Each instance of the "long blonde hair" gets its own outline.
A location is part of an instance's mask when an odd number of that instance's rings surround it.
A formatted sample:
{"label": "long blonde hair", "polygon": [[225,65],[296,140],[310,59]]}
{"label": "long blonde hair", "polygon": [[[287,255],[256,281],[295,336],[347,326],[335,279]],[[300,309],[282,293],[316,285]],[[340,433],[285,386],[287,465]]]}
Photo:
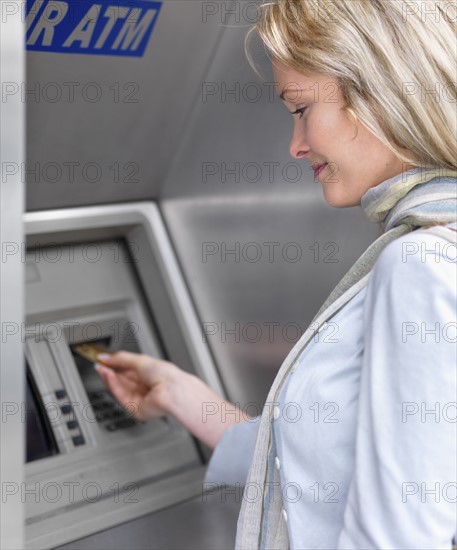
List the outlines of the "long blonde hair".
{"label": "long blonde hair", "polygon": [[[455,0],[274,0],[260,5],[260,18],[246,36],[246,51],[249,62],[255,68],[248,46],[251,37],[256,31],[271,55],[292,69],[307,76],[315,73],[337,78],[348,112],[363,124],[403,162],[417,166],[430,166],[457,169],[457,8]],[[416,162],[404,156],[398,149],[408,149],[421,161]]]}

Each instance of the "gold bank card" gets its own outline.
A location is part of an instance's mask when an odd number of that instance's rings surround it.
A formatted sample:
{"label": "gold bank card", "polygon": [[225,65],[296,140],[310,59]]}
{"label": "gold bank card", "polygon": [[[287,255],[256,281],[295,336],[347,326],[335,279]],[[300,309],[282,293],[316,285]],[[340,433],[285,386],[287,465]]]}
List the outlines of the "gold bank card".
{"label": "gold bank card", "polygon": [[90,361],[97,364],[97,355],[102,353],[106,354],[107,353],[109,354],[105,348],[99,345],[91,343],[81,344],[73,347],[72,350],[77,353],[81,356]]}

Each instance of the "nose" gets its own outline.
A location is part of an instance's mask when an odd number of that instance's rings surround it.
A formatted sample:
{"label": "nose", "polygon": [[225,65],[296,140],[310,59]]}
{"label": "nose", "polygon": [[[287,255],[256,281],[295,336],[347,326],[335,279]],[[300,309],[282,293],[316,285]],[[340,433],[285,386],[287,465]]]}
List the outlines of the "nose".
{"label": "nose", "polygon": [[304,157],[309,151],[309,147],[306,142],[304,133],[303,129],[299,123],[295,120],[293,132],[291,140],[289,147],[289,151],[291,156],[296,159],[300,159]]}

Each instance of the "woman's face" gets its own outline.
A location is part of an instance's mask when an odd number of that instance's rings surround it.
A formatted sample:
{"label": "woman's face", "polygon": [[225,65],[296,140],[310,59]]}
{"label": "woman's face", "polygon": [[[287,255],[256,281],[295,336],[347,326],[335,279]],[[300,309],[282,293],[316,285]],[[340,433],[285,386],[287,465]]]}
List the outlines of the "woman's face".
{"label": "woman's face", "polygon": [[[294,126],[290,149],[291,155],[298,160],[305,159],[309,161],[314,172],[314,176],[322,185],[326,202],[333,207],[349,207],[359,205],[363,195],[369,188],[414,167],[397,159],[372,133],[343,110],[345,102],[336,79],[316,74],[311,77],[304,76],[275,60],[273,66],[277,91],[288,110],[292,113]],[[403,151],[409,158],[413,158],[413,154]]]}

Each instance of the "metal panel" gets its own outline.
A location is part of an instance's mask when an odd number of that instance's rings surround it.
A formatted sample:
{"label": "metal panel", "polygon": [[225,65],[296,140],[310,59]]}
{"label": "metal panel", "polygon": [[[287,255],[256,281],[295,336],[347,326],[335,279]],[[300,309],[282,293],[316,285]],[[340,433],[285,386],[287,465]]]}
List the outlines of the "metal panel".
{"label": "metal panel", "polygon": [[0,183],[0,236],[2,247],[2,256],[0,266],[0,318],[2,333],[0,348],[0,394],[2,406],[2,416],[0,424],[0,474],[2,493],[0,504],[0,548],[23,549],[23,508],[21,494],[23,475],[23,466],[21,458],[24,454],[23,422],[21,415],[21,405],[24,400],[24,387],[25,381],[22,346],[23,296],[23,271],[20,251],[23,238],[22,228],[23,194],[19,168],[24,161],[24,130],[25,108],[19,96],[6,98],[6,91],[24,80],[23,23],[21,16],[21,2],[11,1],[1,3],[0,40],[0,64],[2,87],[2,100],[0,104],[0,162],[2,175]]}
{"label": "metal panel", "polygon": [[177,160],[174,153],[199,90],[201,79],[217,45],[222,28],[218,22],[203,24],[202,10],[205,3],[200,0],[166,0],[163,4],[144,56],[139,58],[28,51],[27,56],[27,84],[23,91],[27,98],[27,174],[23,171],[28,183],[27,210],[35,210],[156,198],[170,165]]}
{"label": "metal panel", "polygon": [[216,492],[212,491],[206,494],[202,493],[199,497],[155,513],[150,514],[113,528],[79,540],[59,548],[55,550],[87,550],[97,548],[109,548],[113,550],[129,550],[133,548],[137,550],[179,550],[226,550],[234,547],[235,541],[237,519],[241,502],[241,488],[229,488]]}

